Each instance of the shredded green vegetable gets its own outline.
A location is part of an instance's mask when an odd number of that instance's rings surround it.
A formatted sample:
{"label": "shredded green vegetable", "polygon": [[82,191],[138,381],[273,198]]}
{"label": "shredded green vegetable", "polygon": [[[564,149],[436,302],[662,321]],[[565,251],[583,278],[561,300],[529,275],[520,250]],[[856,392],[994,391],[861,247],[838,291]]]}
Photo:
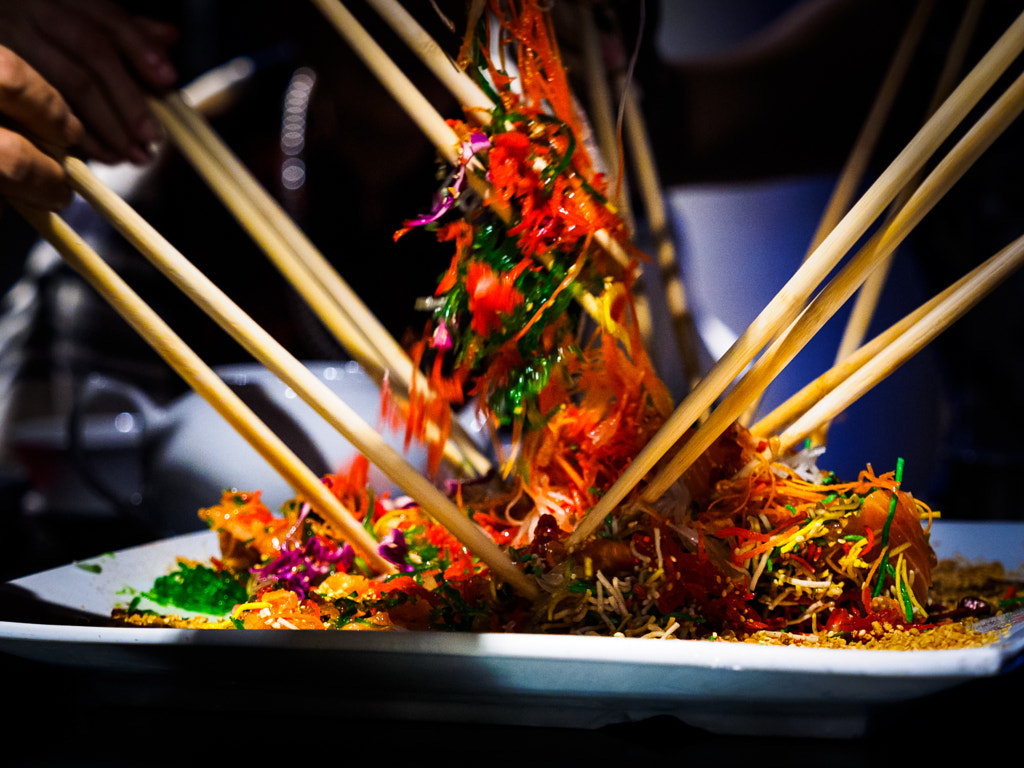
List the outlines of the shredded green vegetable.
{"label": "shredded green vegetable", "polygon": [[219,616],[226,615],[235,605],[247,601],[247,591],[245,585],[229,572],[215,569],[200,564],[194,565],[179,564],[179,568],[171,573],[157,578],[150,590],[143,592],[143,596],[161,605]]}
{"label": "shredded green vegetable", "polygon": [[898,500],[896,492],[902,480],[904,462],[903,457],[898,457],[895,472],[896,485],[891,498],[887,517],[882,530],[881,541],[883,556],[882,564],[879,570],[879,578],[872,595],[876,597],[881,593],[884,582],[887,575],[895,577],[895,570],[889,562],[888,552],[890,528],[895,516]]}

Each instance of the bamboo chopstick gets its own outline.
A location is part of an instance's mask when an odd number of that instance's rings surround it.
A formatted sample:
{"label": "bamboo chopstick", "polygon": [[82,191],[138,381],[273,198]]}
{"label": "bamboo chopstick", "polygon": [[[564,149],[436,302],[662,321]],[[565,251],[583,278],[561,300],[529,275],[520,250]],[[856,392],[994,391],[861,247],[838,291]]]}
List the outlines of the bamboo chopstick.
{"label": "bamboo chopstick", "polygon": [[[456,64],[444,51],[431,36],[401,4],[392,0],[366,0],[368,5],[386,22],[457,100],[472,119],[483,125],[489,124],[494,105],[487,96]],[[314,0],[314,4],[329,18],[333,18],[337,24],[345,24],[344,18],[338,15],[338,6],[330,0]]]}
{"label": "bamboo chopstick", "polygon": [[374,570],[381,573],[395,573],[395,566],[381,556],[372,537],[320,480],[171,329],[160,316],[141,300],[89,245],[57,215],[12,203],[22,216],[59,251],[68,264],[78,271],[175,370],[201,396],[241,435],[254,447],[269,464],[327,520],[363,555]]}
{"label": "bamboo chopstick", "polygon": [[913,177],[1024,48],[1024,14],[1020,14],[890,165],[861,197],[777,294],[668,419],[663,427],[635,458],[612,487],[587,514],[566,542],[571,549],[583,542],[677,442],[772,337],[792,323],[812,292],[896,196],[909,178]]}
{"label": "bamboo chopstick", "polygon": [[310,272],[328,295],[352,321],[354,326],[381,360],[381,368],[389,368],[408,382],[409,374],[401,369],[411,364],[402,348],[371,311],[303,232],[230,149],[198,110],[192,107],[183,95],[171,93],[162,100],[169,117],[192,134],[199,148],[223,168],[225,173],[255,206],[260,213],[290,246],[294,255]]}
{"label": "bamboo chopstick", "polygon": [[751,428],[752,433],[762,437],[775,435],[785,428],[780,438],[780,450],[786,451],[816,429],[821,421],[831,419],[916,353],[975,305],[1019,267],[1024,256],[1024,237],[1021,237],[956,282],[875,337],[796,393]]}
{"label": "bamboo chopstick", "polygon": [[[154,101],[150,105],[172,139],[200,175],[349,353],[380,386],[387,375],[396,383],[399,394],[410,395],[414,385],[413,365],[408,356],[306,237],[197,113],[179,97],[169,97],[166,102]],[[444,445],[444,455],[449,464],[458,470],[485,475],[490,468],[489,461],[456,422],[451,439]]]}
{"label": "bamboo chopstick", "polygon": [[388,362],[378,346],[373,345],[325,288],[322,281],[318,279],[294,257],[293,252],[277,227],[273,226],[250,194],[245,194],[215,155],[207,151],[209,145],[199,139],[179,117],[176,110],[169,108],[170,100],[166,103],[153,98],[149,105],[172,141],[254,240],[268,255],[277,268],[305,299],[325,325],[368,374],[379,383],[388,367]]}
{"label": "bamboo chopstick", "polygon": [[[457,165],[459,161],[459,141],[444,119],[402,71],[386,54],[371,36],[342,3],[331,0],[311,0],[391,95],[403,108],[449,164]],[[421,48],[415,52],[426,54]]]}
{"label": "bamboo chopstick", "polygon": [[932,341],[1011,274],[1019,268],[1024,260],[1024,236],[1002,250],[949,289],[924,312],[914,313],[917,319],[894,340],[866,359],[825,395],[819,398],[778,436],[778,451],[787,451],[817,429],[820,424],[833,419]]}
{"label": "bamboo chopstick", "polygon": [[509,582],[523,595],[533,597],[537,586],[523,574],[493,540],[434,485],[423,477],[330,389],[249,317],[124,201],[101,183],[82,162],[70,157],[64,163],[74,188],[166,276],[252,355],[288,385],[388,477],[483,561],[495,574]]}
{"label": "bamboo chopstick", "polygon": [[750,400],[758,395],[825,323],[853,294],[873,270],[886,261],[898,245],[990,145],[1024,109],[1024,75],[1023,73],[989,109],[926,178],[887,227],[875,234],[850,262],[821,292],[786,332],[774,341],[766,352],[743,377],[712,413],[709,418],[647,485],[642,496],[645,501],[656,501],[721,433],[749,407]]}
{"label": "bamboo chopstick", "polygon": [[[585,76],[597,135],[612,179],[620,179],[621,190],[616,200],[632,221],[623,152],[628,146],[655,251],[654,264],[671,320],[678,358],[690,389],[700,377],[699,343],[695,326],[689,310],[662,195],[662,188],[644,118],[625,73],[615,75],[611,84],[603,62],[601,35],[594,20],[595,6],[590,0],[579,0],[579,19],[584,57]],[[613,95],[619,98],[625,142],[624,148],[611,106]],[[647,265],[637,283],[645,278]],[[621,41],[616,38],[612,42],[618,47]]]}

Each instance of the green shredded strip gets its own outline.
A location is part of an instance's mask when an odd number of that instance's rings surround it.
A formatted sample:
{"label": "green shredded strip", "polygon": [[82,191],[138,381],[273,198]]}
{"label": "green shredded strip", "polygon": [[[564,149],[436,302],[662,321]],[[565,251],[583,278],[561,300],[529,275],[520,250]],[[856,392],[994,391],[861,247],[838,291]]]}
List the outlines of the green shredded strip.
{"label": "green shredded strip", "polygon": [[218,570],[199,564],[192,566],[181,564],[178,570],[157,578],[150,590],[141,593],[147,598],[161,605],[220,616],[226,615],[236,604],[247,601],[247,592],[245,586],[235,577],[227,571]]}
{"label": "green shredded strip", "polygon": [[896,486],[891,499],[887,517],[882,530],[881,543],[883,551],[883,558],[882,565],[879,570],[879,577],[871,596],[876,597],[881,593],[886,575],[895,573],[888,559],[888,549],[890,529],[895,516],[898,500],[896,492],[902,480],[904,461],[901,456],[897,461],[895,473]]}
{"label": "green shredded strip", "polygon": [[913,604],[910,598],[905,580],[900,582],[901,601],[903,605],[906,620],[909,622],[913,622]]}

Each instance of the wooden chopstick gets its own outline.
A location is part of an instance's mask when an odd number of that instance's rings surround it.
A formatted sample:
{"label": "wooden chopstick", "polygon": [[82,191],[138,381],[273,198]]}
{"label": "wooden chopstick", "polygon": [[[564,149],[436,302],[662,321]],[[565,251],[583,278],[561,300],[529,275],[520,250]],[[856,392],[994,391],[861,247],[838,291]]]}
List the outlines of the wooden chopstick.
{"label": "wooden chopstick", "polygon": [[311,0],[391,95],[403,108],[446,161],[453,166],[459,163],[459,140],[441,115],[352,15],[341,3],[328,0]]}
{"label": "wooden chopstick", "polygon": [[[1018,268],[1024,260],[1024,237],[1021,237],[963,278],[928,305],[926,310],[913,313],[916,320],[893,340],[871,355],[859,355],[860,366],[855,366],[825,395],[814,399],[813,403],[778,436],[778,451],[787,451],[818,429],[820,424],[832,420],[932,341]],[[755,430],[755,434],[766,434]]]}
{"label": "wooden chopstick", "polygon": [[[601,35],[594,18],[595,8],[589,0],[578,2],[578,18],[584,58],[584,73],[596,134],[612,180],[619,179],[616,203],[634,232],[624,149],[628,148],[655,253],[654,266],[672,324],[678,363],[690,389],[700,377],[700,345],[682,281],[671,232],[666,215],[661,182],[658,174],[644,117],[624,72],[617,74],[611,82],[603,62]],[[614,95],[619,99],[626,146],[623,146],[612,106]],[[637,287],[646,282],[647,267],[642,265]]]}
{"label": "wooden chopstick", "polygon": [[[603,61],[601,36],[594,19],[595,7],[589,0],[581,0],[577,16],[584,60],[584,75],[598,143],[617,194],[614,199],[630,231],[635,231],[622,141],[612,105],[614,95],[619,98],[625,135],[655,251],[654,264],[672,324],[679,364],[690,388],[700,376],[700,344],[693,319],[690,313],[670,228],[667,222],[662,190],[644,117],[623,72],[611,81]],[[643,298],[643,307],[637,310],[646,314],[647,332],[644,337],[648,347],[653,325],[649,303],[646,298],[646,265],[641,265],[634,292]],[[375,6],[392,0],[370,0]]]}
{"label": "wooden chopstick", "polygon": [[290,247],[292,255],[313,275],[315,283],[323,287],[323,293],[351,320],[351,325],[366,342],[366,349],[374,354],[381,371],[390,369],[407,382],[407,372],[401,370],[403,361],[408,361],[404,350],[286,212],[258,181],[215,131],[201,113],[190,105],[181,93],[171,93],[155,105],[162,123],[174,130],[173,137],[180,148],[182,143],[177,137],[183,137],[188,130],[196,150],[188,155],[200,160],[203,155],[219,165],[244,198],[251,201],[257,211]]}
{"label": "wooden chopstick", "polygon": [[361,553],[373,569],[380,573],[394,573],[396,567],[380,555],[376,541],[317,477],[171,329],[102,259],[80,236],[55,214],[12,203],[19,212],[110,304],[178,373],[202,397],[242,436],[255,448],[266,461]]}
{"label": "wooden chopstick", "polygon": [[528,597],[536,596],[537,586],[519,570],[503,550],[447,497],[413,467],[329,388],[247,315],[124,201],[108,188],[80,161],[69,157],[64,163],[73,187],[170,280],[252,355],[288,385],[323,418],[334,427],[390,479],[474,553],[497,575]]}
{"label": "wooden chopstick", "polygon": [[[482,125],[489,125],[494,105],[487,96],[455,63],[431,36],[401,4],[392,0],[366,0],[367,4],[382,18],[456,99],[472,120]],[[334,17],[336,22],[345,23],[337,14],[338,5],[331,0],[314,0],[314,4],[329,18]]]}
{"label": "wooden chopstick", "polygon": [[[859,348],[778,406],[750,429],[753,434],[768,438],[785,428],[785,438],[781,440],[780,450],[786,450],[817,429],[821,421],[831,419],[941,333],[1017,269],[1024,258],[1024,237],[1017,240]],[[860,382],[825,404],[826,398],[860,371]]]}
{"label": "wooden chopstick", "polygon": [[567,541],[569,548],[577,547],[596,530],[600,523],[644,478],[675,445],[770,340],[793,322],[811,294],[874,221],[966,116],[1024,48],[1024,14],[1020,14],[890,165],[852,207],[790,279],[678,407],[655,436],[635,458],[616,482],[579,523]]}
{"label": "wooden chopstick", "polygon": [[[392,375],[399,393],[408,396],[414,385],[413,365],[408,356],[299,229],[198,114],[179,97],[171,96],[165,102],[153,101],[150,105],[172,139],[200,175],[349,353],[380,386],[387,374]],[[491,464],[457,422],[453,422],[452,438],[444,445],[444,457],[456,470],[483,475],[489,471]]]}
{"label": "wooden chopstick", "polygon": [[350,316],[328,292],[322,281],[315,276],[296,258],[277,227],[273,226],[255,202],[252,196],[244,192],[218,160],[217,156],[207,151],[209,145],[199,139],[169,106],[172,100],[165,103],[154,98],[149,105],[171,140],[259,246],[265,251],[278,269],[303,297],[325,325],[366,372],[379,383],[388,367],[388,362],[378,346],[373,345],[352,320]]}

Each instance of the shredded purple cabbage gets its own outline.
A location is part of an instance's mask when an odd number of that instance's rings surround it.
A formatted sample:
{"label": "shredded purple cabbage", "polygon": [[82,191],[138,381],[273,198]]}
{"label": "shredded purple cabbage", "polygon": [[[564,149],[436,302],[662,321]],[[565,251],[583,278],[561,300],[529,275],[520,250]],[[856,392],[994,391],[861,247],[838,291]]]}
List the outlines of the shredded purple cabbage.
{"label": "shredded purple cabbage", "polygon": [[310,589],[318,584],[333,571],[347,572],[354,561],[354,550],[348,542],[340,546],[327,544],[321,538],[313,536],[302,547],[293,542],[286,544],[279,557],[263,565],[253,567],[251,571],[258,579],[274,580],[283,587],[297,593],[302,600],[306,597]]}
{"label": "shredded purple cabbage", "polygon": [[431,211],[404,222],[407,227],[423,226],[437,221],[447,213],[465,190],[468,184],[466,175],[468,163],[476,153],[490,147],[490,141],[484,133],[473,133],[469,141],[463,144],[459,165],[448,177],[442,187],[434,196]]}
{"label": "shredded purple cabbage", "polygon": [[409,551],[408,544],[402,531],[396,528],[390,530],[379,545],[378,550],[382,557],[398,566],[400,571],[405,572],[410,572],[415,569],[405,561]]}

